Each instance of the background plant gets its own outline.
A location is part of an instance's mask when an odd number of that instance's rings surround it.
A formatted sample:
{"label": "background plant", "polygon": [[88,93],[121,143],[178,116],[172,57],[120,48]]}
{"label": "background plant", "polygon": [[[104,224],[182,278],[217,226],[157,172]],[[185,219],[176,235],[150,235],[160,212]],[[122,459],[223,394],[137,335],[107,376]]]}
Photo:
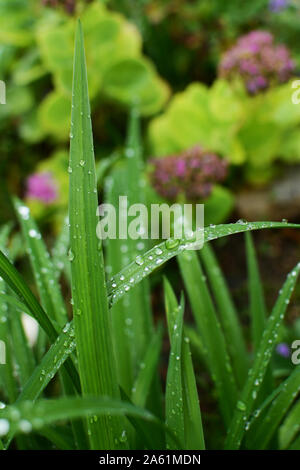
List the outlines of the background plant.
{"label": "background plant", "polygon": [[[20,200],[14,198],[14,206],[19,220],[39,295],[40,303],[11,261],[20,254],[20,243],[7,225],[1,231],[1,244],[6,253],[0,252],[1,296],[1,332],[8,342],[8,362],[1,372],[2,394],[6,403],[1,404],[0,417],[1,448],[7,448],[13,443],[19,448],[47,448],[52,445],[60,449],[81,448],[101,449],[152,448],[204,449],[206,439],[210,448],[298,447],[298,428],[293,425],[298,416],[299,366],[292,369],[287,378],[278,378],[272,358],[276,344],[279,340],[285,313],[297,281],[300,267],[298,263],[288,275],[270,315],[266,315],[260,277],[250,230],[274,228],[298,229],[298,225],[285,222],[247,222],[206,227],[204,233],[206,243],[201,253],[187,250],[192,240],[165,240],[147,251],[130,240],[119,246],[107,245],[105,263],[102,245],[96,237],[97,187],[82,31],[79,23],[76,37],[71,128],[69,220],[50,255],[27,206]],[[211,246],[212,240],[246,231],[246,247],[249,281],[252,356],[248,353],[239,318]],[[185,300],[183,294],[179,303],[169,280],[164,280],[165,305],[170,349],[163,402],[160,382],[157,375],[162,333],[161,326],[154,324],[149,303],[149,275],[176,255],[196,327],[184,322]],[[142,191],[127,174],[141,175],[141,148],[136,111],[132,113],[126,151],[107,189],[107,199],[114,201],[117,180],[131,200],[138,200]],[[199,367],[207,370],[212,379],[215,398],[223,423],[212,438],[203,429],[198,394],[196,362]],[[31,314],[39,324],[39,336],[34,348],[28,346],[19,311]],[[68,306],[64,304],[59,280],[62,272],[66,281],[71,277],[73,321],[69,319]],[[262,427],[265,431],[258,440],[255,430]],[[202,263],[210,285],[203,274]],[[117,256],[126,253],[128,258]]]}

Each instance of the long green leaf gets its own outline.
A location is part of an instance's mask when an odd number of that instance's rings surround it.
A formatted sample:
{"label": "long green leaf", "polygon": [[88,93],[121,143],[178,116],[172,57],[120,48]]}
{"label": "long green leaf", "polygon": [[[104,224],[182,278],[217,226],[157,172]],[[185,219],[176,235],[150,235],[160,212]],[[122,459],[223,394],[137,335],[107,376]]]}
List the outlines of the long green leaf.
{"label": "long green leaf", "polygon": [[56,321],[61,328],[67,321],[67,313],[62,296],[53,265],[48,252],[41,235],[35,222],[31,216],[29,208],[24,205],[20,200],[14,197],[14,203],[29,255],[33,272],[38,289],[42,305],[45,310],[51,319]]}
{"label": "long green leaf", "polygon": [[[169,311],[173,318],[167,316],[170,335],[171,348],[170,352],[166,384],[166,423],[169,428],[173,430],[174,434],[178,437],[179,441],[183,443],[185,434],[184,425],[183,398],[182,375],[182,342],[183,322],[184,302],[182,298],[181,304],[177,307],[175,311]],[[167,437],[166,441],[168,449],[176,449],[177,447],[173,440]]]}
{"label": "long green leaf", "polygon": [[[69,258],[71,262],[73,309],[75,320],[75,328],[80,378],[84,396],[109,396],[115,398],[119,398],[116,367],[114,356],[110,322],[107,299],[102,247],[96,235],[97,221],[96,213],[97,207],[97,194],[92,131],[82,28],[79,21],[77,28],[75,43],[71,132],[70,157],[69,169],[70,177],[69,217],[70,225],[70,249]],[[117,432],[121,433],[123,428],[119,419],[103,416],[98,420],[88,419],[90,444],[93,449],[113,449],[121,444],[115,442],[115,436]]]}
{"label": "long green leaf", "polygon": [[[35,402],[42,392],[53,378],[58,371],[75,348],[74,328],[72,323],[67,323],[63,330],[56,340],[47,352],[38,366],[34,370],[17,399],[17,403],[19,403],[30,400],[31,402]],[[7,436],[6,447],[9,445],[13,437],[12,432]]]}
{"label": "long green leaf", "polygon": [[[261,281],[258,263],[254,246],[251,233],[245,233],[248,275],[249,295],[250,311],[251,325],[252,343],[254,347],[254,351],[257,352],[266,323],[267,316],[267,312],[263,290],[263,284]],[[263,384],[260,391],[258,401],[261,401],[269,395],[274,387],[272,373],[272,364],[271,362],[266,373]]]}
{"label": "long green leaf", "polygon": [[222,272],[212,248],[208,242],[199,253],[203,262],[218,309],[226,343],[232,362],[232,366],[239,389],[244,385],[247,375],[249,366],[246,346],[242,330],[235,307]]}
{"label": "long green leaf", "polygon": [[253,366],[249,373],[249,376],[239,400],[229,428],[225,447],[228,449],[236,449],[240,447],[245,431],[245,425],[250,416],[254,403],[263,383],[263,380],[269,365],[283,319],[294,288],[296,283],[300,268],[300,262],[289,274],[285,282],[266,325],[260,344],[259,348],[256,354]]}
{"label": "long green leaf", "polygon": [[[150,303],[149,284],[145,279],[142,283],[130,290],[120,303],[112,307],[113,334],[117,358],[119,383],[129,395],[139,367],[142,361],[153,332]],[[124,152],[124,158],[115,167],[107,180],[106,189],[106,201],[118,209],[119,214],[118,221],[127,217],[127,208],[119,204],[119,196],[127,197],[127,205],[146,203],[142,184],[143,179],[142,168],[142,155],[140,137],[139,120],[135,109],[133,109],[129,121],[127,142]],[[122,269],[142,251],[147,250],[147,240],[127,238],[123,239],[118,237],[114,239],[106,239],[107,267],[111,273],[116,273]],[[117,229],[121,226],[117,223]]]}
{"label": "long green leaf", "polygon": [[[34,295],[28,287],[20,274],[10,262],[4,254],[0,250],[0,275],[7,283],[10,287],[18,296],[31,312],[33,316],[47,334],[51,342],[55,342],[58,335],[58,330],[54,327],[46,313],[41,306]],[[65,365],[66,368],[77,390],[81,389],[80,388],[78,381],[77,373],[72,362],[68,360]]]}
{"label": "long green leaf", "polygon": [[204,342],[207,359],[210,371],[216,387],[221,412],[226,424],[230,422],[237,398],[237,390],[234,378],[230,359],[228,354],[224,337],[216,313],[213,302],[210,295],[197,254],[193,251],[188,251],[178,256],[178,260],[185,286],[187,291],[198,330]]}
{"label": "long green leaf", "polygon": [[252,336],[252,342],[255,352],[259,346],[262,335],[265,327],[267,314],[264,296],[262,288],[262,283],[260,278],[258,265],[256,255],[252,238],[250,233],[245,233],[246,243],[247,263],[248,269],[250,304],[250,312]]}
{"label": "long green leaf", "polygon": [[[108,291],[110,303],[112,305],[125,295],[127,294],[130,289],[167,261],[188,249],[191,245],[190,241],[186,239],[182,239],[175,243],[163,242],[155,246],[145,253],[140,256],[117,274],[112,277],[108,283]],[[204,229],[204,242],[234,234],[255,230],[271,228],[300,228],[299,224],[291,224],[279,222],[252,222],[248,223],[240,223],[211,226]]]}
{"label": "long green leaf", "polygon": [[[6,350],[6,364],[2,364],[0,367],[0,386],[2,390],[3,397],[10,402],[14,402],[18,392],[18,386],[14,378],[13,369],[14,368],[13,361],[13,349],[9,326],[9,307],[6,293],[7,289],[4,280],[0,277],[0,339],[4,342]],[[0,249],[4,249],[5,251],[10,231],[10,227],[7,225],[0,230]]]}
{"label": "long green leaf", "polygon": [[148,346],[143,362],[141,363],[139,372],[136,379],[132,390],[132,394],[131,398],[133,403],[138,406],[145,407],[155,375],[158,369],[158,365],[160,356],[162,337],[162,328],[158,328],[157,332],[153,336]]}
{"label": "long green leaf", "polygon": [[[286,418],[280,430],[279,436],[280,444],[280,449],[285,449],[292,444],[293,440],[296,438],[300,431],[300,401],[298,400],[296,404],[295,404]],[[299,393],[299,387],[296,392],[294,391],[295,395]]]}
{"label": "long green leaf", "polygon": [[[0,419],[8,421],[9,432],[14,433],[28,433],[32,431],[38,431],[47,426],[59,421],[79,418],[91,416],[97,417],[129,415],[155,424],[160,428],[164,425],[151,413],[128,403],[106,397],[85,397],[77,398],[69,397],[49,400],[40,400],[35,403],[27,401],[6,407],[0,411]],[[122,432],[116,438],[123,439]]]}
{"label": "long green leaf", "polygon": [[[184,445],[186,449],[203,450],[205,447],[202,423],[202,419],[196,382],[188,339],[184,327],[182,338],[182,355],[180,359],[182,372],[182,395],[183,403],[184,425]],[[168,322],[169,337],[171,338],[176,324],[176,316],[178,309],[178,305],[176,297],[168,280],[164,278],[165,304]],[[178,330],[176,326],[175,331]]]}
{"label": "long green leaf", "polygon": [[[296,367],[288,379],[281,385],[281,391],[272,403],[267,412],[259,422],[259,426],[255,426],[255,432],[251,441],[247,440],[247,444],[249,444],[250,448],[259,449],[265,449],[274,435],[285,415],[295,399],[300,389],[300,367]],[[253,424],[255,425],[255,419],[254,419],[250,428],[250,431]],[[258,411],[253,415],[259,416]]]}

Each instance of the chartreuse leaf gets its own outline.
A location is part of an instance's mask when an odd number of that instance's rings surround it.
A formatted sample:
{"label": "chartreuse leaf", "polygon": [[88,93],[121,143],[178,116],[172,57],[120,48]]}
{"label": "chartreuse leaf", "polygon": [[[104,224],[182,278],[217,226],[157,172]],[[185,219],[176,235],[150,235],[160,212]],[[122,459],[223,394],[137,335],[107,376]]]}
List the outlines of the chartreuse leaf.
{"label": "chartreuse leaf", "polygon": [[[247,447],[255,449],[265,449],[276,432],[284,417],[294,401],[300,390],[300,368],[296,367],[289,377],[280,385],[280,391],[272,402],[266,413],[264,414],[262,419],[259,419],[261,414],[261,408],[260,408],[254,412],[254,417],[250,424],[250,434],[253,426],[254,426],[254,431],[251,435],[251,439],[247,439]],[[284,425],[280,431],[281,435],[284,435]],[[290,422],[286,429],[291,429]],[[286,421],[289,421],[289,414]]]}
{"label": "chartreuse leaf", "polygon": [[257,396],[261,389],[265,375],[267,371],[276,342],[284,317],[286,310],[296,283],[300,268],[300,262],[289,274],[283,286],[270,316],[267,321],[265,329],[251,369],[246,383],[240,397],[228,431],[225,447],[229,449],[236,449],[240,447],[247,425],[253,406]]}
{"label": "chartreuse leaf", "polygon": [[213,302],[208,289],[199,260],[195,251],[188,251],[178,256],[178,261],[183,279],[190,301],[197,327],[204,342],[208,364],[215,384],[218,396],[220,408],[225,423],[229,423],[236,403],[237,395],[237,389],[232,370],[231,363],[227,350],[225,340],[216,313]]}
{"label": "chartreuse leaf", "polygon": [[[179,360],[181,365],[182,381],[182,388],[181,397],[183,401],[184,431],[184,445],[186,449],[203,449],[205,448],[202,424],[202,420],[196,383],[188,338],[186,336],[184,327],[182,336],[181,357]],[[176,316],[179,308],[176,297],[168,280],[164,278],[165,305],[168,323],[169,337],[171,338],[173,332],[177,330]]]}
{"label": "chartreuse leaf", "polygon": [[220,319],[224,333],[224,335],[232,363],[232,367],[234,372],[237,384],[239,388],[243,386],[248,372],[248,362],[246,346],[241,326],[239,321],[237,312],[234,305],[223,274],[210,244],[206,243],[200,252],[200,256],[205,268],[216,303],[220,315]]}
{"label": "chartreuse leaf", "polygon": [[[293,446],[293,441],[298,435],[300,431],[300,401],[298,400],[289,413],[279,431],[279,435],[280,449],[284,449],[288,448],[292,443]],[[299,392],[299,381],[297,390],[294,388],[293,394],[294,396],[290,398],[295,398]],[[299,439],[294,443],[297,446],[299,446]]]}
{"label": "chartreuse leaf", "polygon": [[[184,238],[175,242],[172,240],[160,243],[145,253],[140,255],[137,259],[124,268],[117,274],[112,277],[108,283],[108,292],[110,304],[112,305],[126,294],[130,288],[134,286],[156,269],[164,264],[165,262],[183,252],[190,247],[191,241]],[[205,242],[222,237],[238,233],[261,229],[272,228],[300,228],[299,224],[291,224],[279,222],[259,222],[239,223],[232,224],[223,224],[216,226],[212,226],[204,228],[204,240]]]}
{"label": "chartreuse leaf", "polygon": [[[70,225],[70,245],[69,258],[71,262],[73,307],[80,378],[84,397],[93,396],[100,398],[105,395],[114,398],[119,398],[119,393],[107,299],[102,247],[96,235],[97,219],[96,215],[97,205],[97,194],[92,132],[82,28],[78,21],[75,44],[71,132],[70,159],[69,169],[70,175],[69,217]],[[121,419],[105,414],[98,420],[88,419],[90,444],[92,449],[113,449],[122,446],[115,436],[121,436],[124,429]],[[105,412],[109,412],[108,406]]]}
{"label": "chartreuse leaf", "polygon": [[63,327],[67,321],[67,314],[60,288],[55,274],[55,270],[46,247],[43,240],[40,232],[35,222],[30,215],[30,210],[18,199],[14,197],[14,205],[20,223],[30,259],[33,272],[43,307],[53,321],[57,322],[60,327]]}

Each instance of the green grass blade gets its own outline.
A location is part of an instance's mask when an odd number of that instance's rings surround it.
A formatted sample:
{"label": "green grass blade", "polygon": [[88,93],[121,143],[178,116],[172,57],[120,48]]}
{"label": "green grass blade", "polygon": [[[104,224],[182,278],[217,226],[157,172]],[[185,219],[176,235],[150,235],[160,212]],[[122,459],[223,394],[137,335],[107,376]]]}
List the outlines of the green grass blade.
{"label": "green grass blade", "polygon": [[[253,435],[251,440],[247,440],[247,444],[250,448],[257,449],[265,449],[268,445],[290,407],[294,401],[300,389],[300,367],[296,367],[290,376],[281,386],[281,391],[273,401],[267,412],[264,415],[262,420],[259,421],[255,427],[256,421],[255,418],[251,425],[250,430],[254,423],[255,428],[255,432]],[[259,413],[254,413],[255,417]]]}
{"label": "green grass blade", "polygon": [[[139,368],[139,364],[143,361],[153,330],[151,314],[149,286],[148,279],[144,281],[130,290],[120,303],[112,307],[113,333],[117,358],[119,383],[129,396]],[[126,196],[128,205],[145,203],[145,197],[142,185],[143,178],[142,167],[142,152],[140,138],[139,118],[134,108],[130,115],[127,140],[123,158],[110,174],[107,185],[106,198],[107,202],[119,208],[119,217],[122,217],[122,208],[119,203],[119,195]],[[113,273],[117,273],[138,256],[141,251],[147,249],[148,241],[143,239],[110,239],[106,240],[107,267]],[[127,217],[127,209],[124,209],[124,216]]]}
{"label": "green grass blade", "polygon": [[300,436],[294,440],[292,444],[288,447],[288,450],[300,450]]}
{"label": "green grass blade", "polygon": [[74,328],[72,323],[67,323],[56,340],[51,346],[43,358],[40,364],[36,367],[31,376],[25,385],[23,390],[18,398],[17,402],[28,400],[35,401],[46,387],[75,348],[75,338]]}
{"label": "green grass blade", "polygon": [[261,279],[260,278],[259,269],[255,251],[253,241],[250,233],[245,233],[248,273],[250,300],[250,316],[251,320],[252,342],[254,346],[254,352],[258,349],[265,326],[267,314]]}
{"label": "green grass blade", "polygon": [[[70,195],[69,210],[70,232],[70,258],[71,263],[73,308],[75,320],[75,327],[80,379],[84,396],[90,395],[100,397],[106,395],[111,397],[118,398],[119,394],[111,331],[111,327],[108,308],[102,248],[96,235],[97,218],[96,213],[98,203],[97,196],[92,132],[82,28],[79,21],[76,34],[75,43],[72,112],[70,158],[69,170],[70,174]],[[102,416],[98,421],[88,420],[90,442],[93,449],[116,449],[115,436],[117,432],[122,433],[123,427],[119,419]]]}
{"label": "green grass blade", "polygon": [[[51,342],[55,342],[58,335],[56,328],[54,327],[46,313],[41,306],[34,295],[28,287],[20,274],[10,262],[4,254],[0,250],[0,276],[6,281],[9,286],[18,296],[31,312],[33,317],[37,320],[39,324],[47,334]],[[71,362],[67,360],[65,366],[77,390],[80,389],[76,370]]]}
{"label": "green grass blade", "polygon": [[9,316],[10,330],[11,338],[14,350],[14,357],[17,371],[20,383],[21,390],[31,374],[34,369],[35,363],[33,352],[28,343],[21,320],[21,316],[20,312],[9,310]]}
{"label": "green grass blade", "polygon": [[61,274],[63,271],[69,283],[71,283],[71,268],[70,263],[68,258],[69,242],[69,220],[68,216],[66,216],[62,225],[61,231],[59,235],[56,240],[55,244],[52,250],[52,263],[54,267],[56,279],[59,280]]}
{"label": "green grass blade", "polygon": [[[68,258],[69,242],[69,219],[68,215],[66,215],[59,235],[56,240],[54,245],[52,249],[52,261],[57,279],[58,279],[63,271],[65,275],[67,280],[71,285],[71,268],[70,263]],[[99,161],[96,166],[96,175],[98,187],[102,187],[105,175],[112,166],[121,156],[115,151],[112,155]]]}
{"label": "green grass blade", "polygon": [[236,449],[240,447],[245,431],[245,424],[249,418],[255,401],[263,383],[264,377],[268,368],[282,322],[291,296],[296,283],[300,268],[300,262],[289,274],[285,282],[266,325],[260,344],[259,348],[256,354],[253,366],[249,373],[249,376],[236,407],[228,433],[225,447],[229,449]]}
{"label": "green grass blade", "polygon": [[[11,403],[15,401],[18,392],[17,388],[17,384],[14,378],[13,361],[13,350],[10,333],[8,312],[9,304],[7,300],[5,281],[0,277],[0,340],[4,341],[6,348],[6,364],[2,364],[0,367],[0,387],[2,392],[2,396]],[[4,249],[5,251],[10,231],[10,227],[7,225],[0,230],[0,249]]]}
{"label": "green grass blade", "polygon": [[[249,298],[250,310],[252,343],[254,347],[254,352],[256,352],[259,346],[266,324],[267,312],[263,290],[263,284],[260,276],[258,263],[251,233],[245,233],[247,265],[248,270]],[[261,388],[260,395],[257,401],[261,401],[269,395],[274,387],[272,372],[272,365],[271,362],[265,376],[264,382]]]}
{"label": "green grass blade", "polygon": [[[286,449],[292,444],[294,439],[296,438],[300,431],[300,401],[298,400],[289,413],[281,427],[279,435],[280,447],[282,449]],[[297,391],[299,393],[299,387]]]}
{"label": "green grass blade", "polygon": [[[187,339],[185,329],[184,327],[182,338],[182,355],[180,360],[182,372],[182,393],[183,405],[184,427],[184,445],[186,449],[196,449],[203,450],[205,447],[201,414],[195,376],[193,366],[188,337]],[[165,304],[168,322],[169,337],[171,338],[176,324],[176,316],[178,309],[178,305],[176,297],[170,284],[167,279],[164,279]]]}
{"label": "green grass blade", "polygon": [[210,372],[215,383],[221,412],[224,420],[227,424],[230,422],[237,398],[237,390],[232,371],[231,362],[228,354],[224,337],[216,313],[197,254],[193,251],[189,251],[177,257],[185,286],[188,294],[196,324],[204,343]]}
{"label": "green grass blade", "polygon": [[150,392],[151,384],[152,384],[158,369],[158,365],[160,357],[161,346],[162,340],[162,328],[160,327],[154,334],[148,346],[143,362],[141,363],[140,370],[135,381],[132,391],[131,399],[134,404],[141,407],[145,406]]}
{"label": "green grass blade", "polygon": [[241,388],[244,384],[247,376],[249,363],[247,353],[246,344],[244,339],[242,330],[234,304],[226,283],[225,279],[212,248],[208,242],[200,252],[200,256],[206,271],[218,310],[223,330],[226,343],[232,362],[232,366],[238,387]]}
{"label": "green grass blade", "polygon": [[41,306],[31,291],[27,286],[23,278],[2,252],[0,250],[0,275],[7,283],[14,292],[18,295],[20,299],[27,307],[31,311],[32,315],[38,322],[47,334],[52,342],[55,340],[57,335],[56,330],[50,320],[46,313]]}
{"label": "green grass blade", "polygon": [[[34,403],[62,366],[71,353],[75,350],[74,328],[72,323],[66,325],[60,335],[47,352],[38,366],[34,370],[27,382],[26,382],[22,391],[18,397],[17,402],[18,403],[29,400]],[[8,447],[14,435],[10,433],[4,446]]]}
{"label": "green grass blade", "polygon": [[[160,243],[145,253],[141,255],[117,274],[113,276],[108,283],[108,291],[110,304],[112,305],[125,295],[130,289],[150,274],[156,269],[164,264],[165,262],[183,252],[190,246],[190,242],[186,239],[178,240],[178,244],[174,246],[174,243],[169,244],[168,241]],[[279,222],[252,222],[250,223],[240,223],[220,225],[213,227],[208,227],[204,229],[204,238],[206,242],[226,236],[249,231],[271,228],[300,228],[299,224],[291,224]]]}
{"label": "green grass blade", "polygon": [[74,419],[91,416],[95,416],[100,418],[106,416],[122,417],[126,415],[134,417],[156,425],[160,428],[165,426],[155,416],[146,410],[135,406],[129,403],[107,397],[82,397],[78,398],[72,397],[67,398],[40,400],[35,403],[28,401],[9,406],[0,411],[0,419],[8,420],[9,426],[9,432],[14,433],[37,431],[41,430],[42,428],[63,420]]}
{"label": "green grass blade", "polygon": [[[184,429],[183,395],[182,378],[182,345],[183,321],[184,303],[182,299],[181,305],[177,306],[175,311],[169,311],[170,315],[167,315],[168,323],[168,328],[170,332],[170,340],[171,346],[166,383],[166,423],[169,428],[172,429],[179,441],[179,442],[184,443],[185,430]],[[177,446],[173,439],[166,435],[166,441],[167,449],[177,449]]]}
{"label": "green grass blade", "polygon": [[183,361],[182,365],[183,373],[183,395],[184,411],[185,433],[185,448],[191,450],[204,450],[205,446],[204,435],[202,423],[202,419],[194,370],[191,356],[190,345],[184,337],[182,348],[182,355]]}
{"label": "green grass blade", "polygon": [[34,220],[31,218],[29,208],[24,205],[20,200],[14,197],[14,205],[20,223],[30,259],[32,268],[39,293],[42,305],[45,310],[52,320],[56,321],[60,327],[63,327],[67,321],[67,314],[62,296],[53,265],[46,247],[42,239],[42,237]]}

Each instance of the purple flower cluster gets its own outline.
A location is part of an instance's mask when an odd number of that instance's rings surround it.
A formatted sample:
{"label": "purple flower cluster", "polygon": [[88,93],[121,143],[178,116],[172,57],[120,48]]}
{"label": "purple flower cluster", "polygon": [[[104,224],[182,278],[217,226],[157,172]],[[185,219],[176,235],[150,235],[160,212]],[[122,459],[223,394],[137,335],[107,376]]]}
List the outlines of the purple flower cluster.
{"label": "purple flower cluster", "polygon": [[290,348],[287,343],[279,343],[276,347],[276,352],[281,356],[285,358],[289,358],[289,357],[291,353]]}
{"label": "purple flower cluster", "polygon": [[276,45],[272,34],[265,31],[255,30],[241,37],[234,46],[223,55],[219,68],[219,76],[230,80],[236,77],[241,77],[244,82],[247,89],[250,94],[256,94],[261,91],[267,89],[270,85],[283,83],[289,80],[294,69],[294,63],[291,58],[289,50],[283,45]]}
{"label": "purple flower cluster", "polygon": [[44,173],[37,173],[33,174],[27,179],[26,186],[27,186],[26,197],[38,200],[46,204],[51,204],[56,200],[58,196],[58,192],[57,187],[51,173],[46,172]]}
{"label": "purple flower cluster", "polygon": [[278,13],[288,7],[289,3],[288,0],[270,0],[269,3],[269,10],[274,13]]}
{"label": "purple flower cluster", "polygon": [[216,155],[206,151],[198,145],[180,154],[168,156],[161,158],[157,158],[150,161],[151,165],[150,180],[157,193],[169,200],[174,201],[180,196],[184,196],[185,200],[196,201],[208,197],[212,190],[214,183],[224,180],[227,174],[228,163]]}

